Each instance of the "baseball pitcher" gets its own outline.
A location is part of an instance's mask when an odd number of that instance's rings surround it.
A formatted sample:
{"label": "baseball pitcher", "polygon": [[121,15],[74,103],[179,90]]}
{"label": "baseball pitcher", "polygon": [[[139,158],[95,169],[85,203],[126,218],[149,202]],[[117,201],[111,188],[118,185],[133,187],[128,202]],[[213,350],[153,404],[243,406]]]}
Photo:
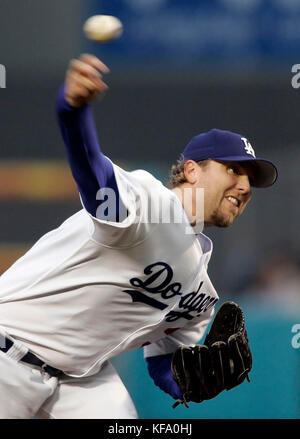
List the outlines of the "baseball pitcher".
{"label": "baseball pitcher", "polygon": [[145,170],[126,171],[115,164],[103,153],[98,141],[90,101],[104,95],[107,89],[103,76],[110,70],[97,57],[85,54],[70,63],[64,83],[59,91],[57,101],[57,116],[70,167],[79,192],[82,209],[53,230],[41,237],[26,254],[14,263],[0,278],[0,418],[137,418],[138,414],[127,390],[109,360],[116,355],[143,347],[146,364],[154,383],[173,398],[174,405],[205,401],[240,384],[249,377],[252,360],[243,313],[234,302],[225,303],[216,316],[210,332],[202,344],[198,344],[213,316],[218,296],[206,270],[213,250],[211,240],[201,231],[205,226],[228,227],[243,212],[251,198],[251,187],[268,187],[277,179],[277,168],[269,161],[257,157],[250,143],[244,135],[216,129],[195,136],[184,149],[179,160],[172,168],[168,188]]}

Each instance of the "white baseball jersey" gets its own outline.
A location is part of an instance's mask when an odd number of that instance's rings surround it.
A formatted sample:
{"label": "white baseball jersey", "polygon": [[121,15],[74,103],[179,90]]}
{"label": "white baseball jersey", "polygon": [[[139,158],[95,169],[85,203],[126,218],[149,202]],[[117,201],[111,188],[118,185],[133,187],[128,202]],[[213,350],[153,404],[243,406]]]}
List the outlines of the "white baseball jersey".
{"label": "white baseball jersey", "polygon": [[[145,346],[145,356],[173,352],[179,344],[194,344],[200,340],[212,316],[218,296],[207,274],[207,265],[211,255],[212,247],[211,241],[204,234],[194,235],[179,198],[146,171],[127,172],[114,165],[114,169],[120,195],[128,210],[128,217],[120,223],[94,218],[84,209],[67,219],[61,226],[45,235],[0,277],[0,325],[13,337],[21,341],[34,353],[51,366],[64,370],[66,374],[76,377],[91,375],[97,372],[104,361],[121,353]],[[156,220],[161,213],[169,211],[171,215],[182,213],[182,221]],[[161,204],[149,202],[152,193]],[[148,220],[150,209],[152,220]]]}

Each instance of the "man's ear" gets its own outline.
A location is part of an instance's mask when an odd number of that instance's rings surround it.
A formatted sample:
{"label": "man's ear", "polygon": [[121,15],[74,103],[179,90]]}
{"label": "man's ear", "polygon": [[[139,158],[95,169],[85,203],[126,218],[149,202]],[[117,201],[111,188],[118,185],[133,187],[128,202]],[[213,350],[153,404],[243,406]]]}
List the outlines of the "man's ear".
{"label": "man's ear", "polygon": [[199,167],[196,162],[192,160],[189,160],[185,163],[184,168],[184,175],[186,179],[187,182],[191,184],[195,184],[197,182],[198,178]]}

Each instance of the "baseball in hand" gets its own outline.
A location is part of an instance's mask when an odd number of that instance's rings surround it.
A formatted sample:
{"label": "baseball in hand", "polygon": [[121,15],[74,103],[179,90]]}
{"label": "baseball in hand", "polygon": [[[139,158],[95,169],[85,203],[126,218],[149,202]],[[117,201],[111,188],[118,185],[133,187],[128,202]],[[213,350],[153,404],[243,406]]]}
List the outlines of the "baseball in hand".
{"label": "baseball in hand", "polygon": [[117,17],[108,15],[95,15],[86,20],[83,27],[83,31],[87,38],[93,41],[101,43],[107,43],[112,41],[120,37],[123,31],[123,26],[121,21]]}

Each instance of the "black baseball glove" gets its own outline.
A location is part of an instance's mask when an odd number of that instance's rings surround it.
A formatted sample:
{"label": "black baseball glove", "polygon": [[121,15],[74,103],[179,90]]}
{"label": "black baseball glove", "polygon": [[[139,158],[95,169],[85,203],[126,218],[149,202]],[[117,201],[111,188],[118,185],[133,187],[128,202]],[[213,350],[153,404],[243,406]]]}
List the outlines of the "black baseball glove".
{"label": "black baseball glove", "polygon": [[172,359],[172,371],[174,379],[182,391],[183,399],[176,402],[173,406],[174,408],[178,405],[182,403],[188,407],[187,402],[191,401],[199,403],[205,400],[212,399],[225,389],[229,390],[241,384],[246,379],[250,381],[248,375],[252,367],[252,357],[248,341],[243,312],[241,308],[234,302],[225,302],[220,308],[215,317],[210,330],[205,339],[204,344],[197,345],[193,347],[182,345],[175,352]]}

